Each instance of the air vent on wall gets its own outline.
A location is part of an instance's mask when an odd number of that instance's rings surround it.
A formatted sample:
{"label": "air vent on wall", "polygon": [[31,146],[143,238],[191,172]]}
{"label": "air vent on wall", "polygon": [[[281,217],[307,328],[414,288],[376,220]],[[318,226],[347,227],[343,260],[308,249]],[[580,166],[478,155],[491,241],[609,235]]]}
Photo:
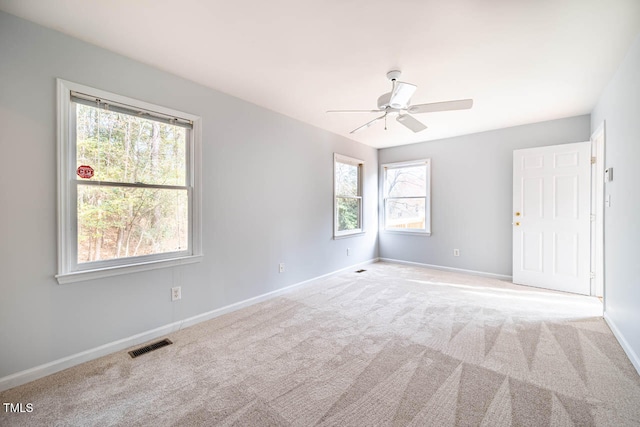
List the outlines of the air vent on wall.
{"label": "air vent on wall", "polygon": [[169,339],[165,339],[160,341],[147,345],[138,349],[134,350],[128,352],[131,357],[135,358],[141,355],[169,345],[173,343]]}

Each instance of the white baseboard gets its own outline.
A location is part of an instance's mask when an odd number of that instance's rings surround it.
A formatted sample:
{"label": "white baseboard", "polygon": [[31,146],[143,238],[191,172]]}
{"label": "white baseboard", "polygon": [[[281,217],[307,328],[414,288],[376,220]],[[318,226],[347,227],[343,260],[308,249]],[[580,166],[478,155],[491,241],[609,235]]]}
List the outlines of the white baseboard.
{"label": "white baseboard", "polygon": [[614,321],[609,317],[605,310],[604,318],[609,327],[618,341],[633,365],[640,376],[640,358],[635,352],[626,340],[616,325]]}
{"label": "white baseboard", "polygon": [[320,279],[335,275],[365,265],[377,262],[378,258],[356,264],[273,291],[210,311],[125,338],[41,365],[0,378],[0,392],[35,380],[94,359],[144,343],[177,331],[185,327],[191,326],[281,295]]}
{"label": "white baseboard", "polygon": [[435,265],[393,259],[385,258],[379,258],[379,261],[389,262],[393,263],[417,266],[420,267],[433,269],[467,274],[502,280],[512,281],[512,276],[498,274],[464,269]]}

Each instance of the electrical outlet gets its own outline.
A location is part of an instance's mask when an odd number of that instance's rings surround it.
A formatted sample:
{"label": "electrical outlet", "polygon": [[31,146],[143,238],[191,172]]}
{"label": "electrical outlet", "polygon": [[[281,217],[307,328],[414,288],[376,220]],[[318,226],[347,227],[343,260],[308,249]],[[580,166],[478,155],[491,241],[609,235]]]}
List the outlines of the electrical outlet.
{"label": "electrical outlet", "polygon": [[181,298],[181,287],[177,286],[179,287],[175,287],[171,288],[171,300],[173,301],[180,300]]}
{"label": "electrical outlet", "polygon": [[460,250],[458,249],[453,249],[453,255],[457,257],[460,256]]}
{"label": "electrical outlet", "polygon": [[279,266],[279,273],[284,273],[285,271],[285,265],[284,263],[280,263]]}
{"label": "electrical outlet", "polygon": [[347,256],[350,256],[351,254],[351,248],[347,248]]}

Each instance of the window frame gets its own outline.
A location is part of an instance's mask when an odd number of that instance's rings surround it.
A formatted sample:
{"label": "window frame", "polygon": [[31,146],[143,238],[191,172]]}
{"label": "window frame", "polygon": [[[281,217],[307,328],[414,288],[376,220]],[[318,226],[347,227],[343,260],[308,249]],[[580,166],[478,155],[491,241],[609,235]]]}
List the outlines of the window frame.
{"label": "window frame", "polygon": [[[427,236],[431,236],[431,158],[425,158],[416,160],[387,163],[381,165],[381,205],[381,224],[380,228],[386,233],[404,234],[408,235]],[[402,199],[408,197],[388,197],[386,188],[387,170],[392,169],[397,169],[405,167],[416,167],[419,166],[425,166],[426,170],[425,177],[425,196],[411,196],[411,198],[420,198],[424,197],[425,201],[425,229],[408,229],[387,228],[387,200],[392,199]]]}
{"label": "window frame", "polygon": [[[59,284],[82,281],[197,262],[202,261],[201,217],[201,118],[197,116],[61,79],[57,79],[57,122],[58,126],[57,139],[57,180],[58,272],[55,276]],[[186,149],[186,179],[185,186],[187,191],[189,215],[188,248],[183,251],[170,252],[81,263],[77,261],[78,230],[77,221],[77,203],[76,154],[75,103],[71,99],[72,92],[77,92],[101,99],[166,116],[177,117],[190,121],[194,127],[187,132]],[[133,184],[141,188],[148,185]]]}
{"label": "window frame", "polygon": [[[364,169],[365,161],[347,156],[334,152],[333,186],[334,216],[334,239],[338,239],[357,235],[361,235],[365,233],[363,216],[364,208],[363,185]],[[358,168],[358,173],[357,196],[341,195],[337,194],[337,163],[349,164]],[[359,224],[359,228],[351,230],[338,230],[339,225],[338,204],[338,198],[351,198],[359,200],[358,218]]]}

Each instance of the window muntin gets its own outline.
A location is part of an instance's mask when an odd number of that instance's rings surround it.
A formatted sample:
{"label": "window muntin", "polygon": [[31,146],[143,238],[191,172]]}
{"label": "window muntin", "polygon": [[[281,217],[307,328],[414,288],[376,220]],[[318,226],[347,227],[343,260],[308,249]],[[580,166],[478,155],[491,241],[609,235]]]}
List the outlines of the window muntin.
{"label": "window muntin", "polygon": [[59,243],[59,283],[82,280],[82,273],[91,273],[91,278],[137,271],[173,264],[196,261],[200,256],[199,193],[195,187],[199,177],[195,156],[199,151],[199,118],[102,91],[59,80]]}
{"label": "window muntin", "polygon": [[412,162],[406,162],[384,165],[383,201],[384,205],[384,229],[390,231],[398,231],[416,233],[430,233],[429,178],[429,159]]}
{"label": "window muntin", "polygon": [[363,232],[362,219],[362,174],[364,162],[359,160],[337,154],[334,154],[334,237],[346,236]]}

